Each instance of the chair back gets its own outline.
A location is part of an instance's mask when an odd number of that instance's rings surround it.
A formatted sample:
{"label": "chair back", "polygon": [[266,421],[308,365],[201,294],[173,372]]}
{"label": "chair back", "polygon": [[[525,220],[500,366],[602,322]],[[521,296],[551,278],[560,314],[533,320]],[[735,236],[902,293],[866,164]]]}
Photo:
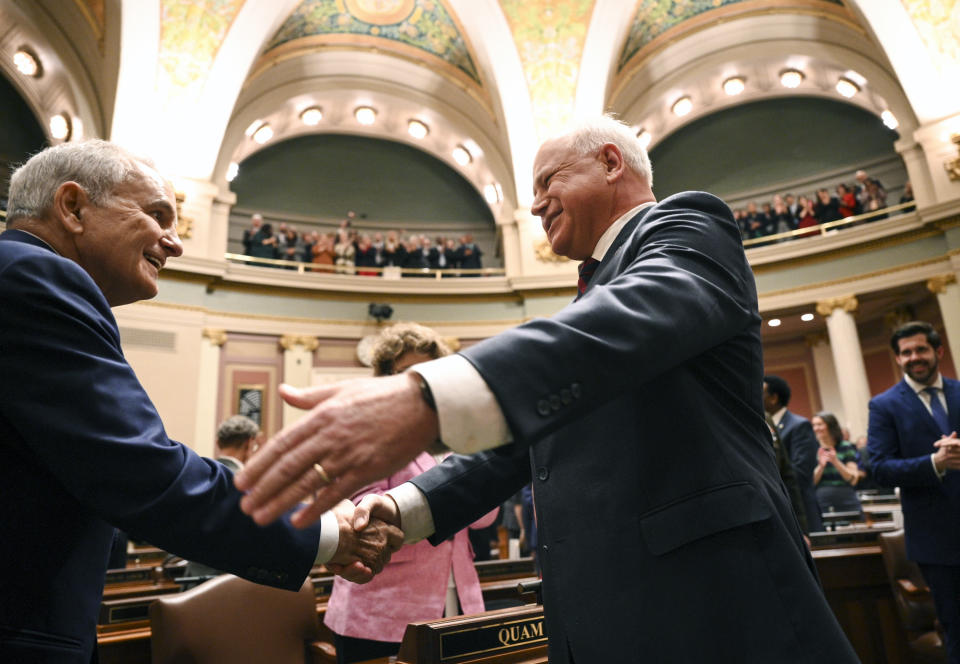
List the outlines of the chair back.
{"label": "chair back", "polygon": [[273,664],[302,664],[307,661],[308,643],[317,638],[319,628],[312,582],[308,577],[298,593],[255,584],[232,575],[223,575],[182,593],[159,599],[150,606],[152,664],[240,664],[246,662],[269,662]]}
{"label": "chair back", "polygon": [[905,537],[903,528],[892,532],[881,533],[880,540],[883,561],[901,621],[907,632],[922,632],[933,630],[936,618],[934,604],[928,587],[917,564],[907,559],[905,547]]}

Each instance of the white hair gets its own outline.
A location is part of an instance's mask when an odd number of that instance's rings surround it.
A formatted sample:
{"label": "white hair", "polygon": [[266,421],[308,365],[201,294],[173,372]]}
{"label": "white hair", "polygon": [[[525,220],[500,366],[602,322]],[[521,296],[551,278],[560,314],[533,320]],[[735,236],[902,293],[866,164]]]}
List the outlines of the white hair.
{"label": "white hair", "polygon": [[95,205],[102,205],[108,201],[118,186],[141,176],[143,164],[154,169],[154,163],[147,158],[136,155],[108,141],[95,139],[76,143],[66,143],[48,148],[34,155],[14,172],[11,178],[8,196],[8,224],[24,219],[45,217],[52,208],[56,191],[63,183],[73,181],[81,186]]}
{"label": "white hair", "polygon": [[649,186],[653,186],[653,175],[651,163],[647,152],[640,142],[633,128],[625,124],[611,115],[602,115],[577,121],[571,128],[555,138],[569,141],[569,146],[577,156],[586,156],[598,151],[604,144],[611,143],[619,148],[628,167],[638,175],[646,180]]}

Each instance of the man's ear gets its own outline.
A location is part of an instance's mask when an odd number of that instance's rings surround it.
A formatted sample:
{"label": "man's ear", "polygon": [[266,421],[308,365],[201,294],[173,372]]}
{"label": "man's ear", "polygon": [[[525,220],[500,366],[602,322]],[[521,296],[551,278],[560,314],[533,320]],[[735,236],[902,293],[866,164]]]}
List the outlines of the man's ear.
{"label": "man's ear", "polygon": [[605,168],[607,181],[610,183],[617,181],[623,174],[625,169],[625,163],[619,147],[611,143],[605,143],[600,150],[600,158]]}
{"label": "man's ear", "polygon": [[89,205],[89,198],[83,187],[76,182],[68,181],[59,186],[54,195],[52,214],[67,232],[73,234],[82,234],[84,229],[81,211]]}

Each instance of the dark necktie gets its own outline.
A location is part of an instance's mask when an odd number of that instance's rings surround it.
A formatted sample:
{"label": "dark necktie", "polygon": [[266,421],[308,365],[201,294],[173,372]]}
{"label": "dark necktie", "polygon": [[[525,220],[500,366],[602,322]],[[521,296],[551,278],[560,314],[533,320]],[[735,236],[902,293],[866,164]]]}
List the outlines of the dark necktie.
{"label": "dark necktie", "polygon": [[947,413],[938,395],[939,389],[935,387],[928,387],[923,390],[930,396],[930,403],[931,413],[940,430],[943,435],[948,435],[951,431]]}
{"label": "dark necktie", "polygon": [[579,278],[578,279],[578,299],[584,294],[591,278],[599,265],[600,261],[591,257],[581,263],[578,269]]}

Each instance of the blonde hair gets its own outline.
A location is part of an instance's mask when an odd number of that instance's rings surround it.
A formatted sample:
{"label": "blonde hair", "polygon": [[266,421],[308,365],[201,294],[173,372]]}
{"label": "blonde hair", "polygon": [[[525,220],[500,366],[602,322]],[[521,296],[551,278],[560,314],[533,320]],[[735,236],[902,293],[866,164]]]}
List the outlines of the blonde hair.
{"label": "blonde hair", "polygon": [[413,352],[422,354],[434,359],[451,354],[451,350],[441,337],[432,329],[415,323],[397,323],[383,330],[376,341],[373,351],[373,365],[375,376],[392,375],[395,371],[395,366],[398,360],[405,354]]}

